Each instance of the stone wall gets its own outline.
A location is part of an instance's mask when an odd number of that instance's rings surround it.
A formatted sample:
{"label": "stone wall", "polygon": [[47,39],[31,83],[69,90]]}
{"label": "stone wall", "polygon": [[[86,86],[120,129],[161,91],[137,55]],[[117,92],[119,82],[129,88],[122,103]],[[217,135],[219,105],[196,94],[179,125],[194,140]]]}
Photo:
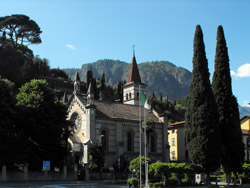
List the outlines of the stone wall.
{"label": "stone wall", "polygon": [[23,171],[7,171],[6,166],[2,166],[2,170],[0,174],[0,182],[15,181],[60,181],[77,180],[78,178],[77,169],[76,169],[73,171],[67,171],[67,167],[64,167],[63,170],[58,172],[54,171],[28,171],[27,166],[26,168],[25,166]]}

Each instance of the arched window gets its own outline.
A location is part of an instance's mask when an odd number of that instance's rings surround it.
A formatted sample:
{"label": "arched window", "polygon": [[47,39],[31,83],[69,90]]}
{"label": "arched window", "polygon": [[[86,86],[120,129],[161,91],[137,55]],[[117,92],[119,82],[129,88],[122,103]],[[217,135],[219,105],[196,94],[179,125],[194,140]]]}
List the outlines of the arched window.
{"label": "arched window", "polygon": [[129,99],[133,98],[132,97],[130,92],[129,95]]}
{"label": "arched window", "polygon": [[101,133],[101,144],[103,148],[104,151],[107,151],[108,149],[108,141],[107,140],[108,138],[106,130],[102,130]]}
{"label": "arched window", "polygon": [[150,152],[156,152],[157,150],[156,145],[157,147],[156,134],[155,133],[151,133],[150,136]]}
{"label": "arched window", "polygon": [[126,94],[126,100],[128,100],[128,94]]}
{"label": "arched window", "polygon": [[137,92],[137,99],[139,99],[139,92]]}
{"label": "arched window", "polygon": [[132,132],[128,132],[127,135],[127,151],[129,152],[133,151],[133,136]]}

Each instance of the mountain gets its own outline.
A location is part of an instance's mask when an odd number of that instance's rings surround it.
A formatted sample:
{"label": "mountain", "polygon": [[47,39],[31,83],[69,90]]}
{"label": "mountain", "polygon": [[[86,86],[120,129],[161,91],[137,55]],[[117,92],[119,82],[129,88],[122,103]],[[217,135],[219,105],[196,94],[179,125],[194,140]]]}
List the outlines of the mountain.
{"label": "mountain", "polygon": [[[160,96],[160,92],[162,92],[163,97],[166,96],[171,100],[175,98],[181,98],[188,95],[190,82],[191,82],[191,72],[181,67],[177,67],[173,64],[167,61],[156,61],[152,62],[147,62],[139,64],[138,65],[139,70],[142,82],[148,85],[147,91],[147,95],[151,95],[154,90],[155,96]],[[131,64],[117,60],[104,59],[90,64],[83,64],[81,69],[63,69],[69,76],[72,80],[74,77],[75,71],[78,71],[82,81],[86,82],[86,76],[87,70],[92,69],[93,74],[95,78],[101,78],[102,74],[105,73],[106,83],[111,85],[116,86],[119,80],[123,80],[127,81],[130,67]]]}
{"label": "mountain", "polygon": [[250,116],[250,107],[240,106],[239,107],[240,118],[243,118],[245,116]]}

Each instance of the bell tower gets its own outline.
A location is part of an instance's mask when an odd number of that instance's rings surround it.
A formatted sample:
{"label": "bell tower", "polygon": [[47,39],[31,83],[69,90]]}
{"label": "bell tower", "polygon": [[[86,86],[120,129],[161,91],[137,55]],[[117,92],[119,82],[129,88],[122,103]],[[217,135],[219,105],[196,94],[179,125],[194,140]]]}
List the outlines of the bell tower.
{"label": "bell tower", "polygon": [[143,82],[142,84],[138,68],[136,61],[134,49],[133,50],[133,56],[130,68],[130,70],[129,74],[128,81],[123,87],[123,98],[124,104],[138,105],[140,104],[139,101],[140,92],[145,92],[147,87]]}

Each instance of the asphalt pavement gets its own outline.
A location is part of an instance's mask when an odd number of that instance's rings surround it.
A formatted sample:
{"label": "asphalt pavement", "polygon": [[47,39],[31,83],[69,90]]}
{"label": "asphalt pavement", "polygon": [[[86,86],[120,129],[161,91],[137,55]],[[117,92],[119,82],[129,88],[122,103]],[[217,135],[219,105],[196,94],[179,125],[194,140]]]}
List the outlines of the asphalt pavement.
{"label": "asphalt pavement", "polygon": [[79,181],[76,181],[72,182],[8,182],[0,183],[0,188],[41,188],[127,188],[128,186],[124,184],[106,184],[102,182],[93,182]]}

